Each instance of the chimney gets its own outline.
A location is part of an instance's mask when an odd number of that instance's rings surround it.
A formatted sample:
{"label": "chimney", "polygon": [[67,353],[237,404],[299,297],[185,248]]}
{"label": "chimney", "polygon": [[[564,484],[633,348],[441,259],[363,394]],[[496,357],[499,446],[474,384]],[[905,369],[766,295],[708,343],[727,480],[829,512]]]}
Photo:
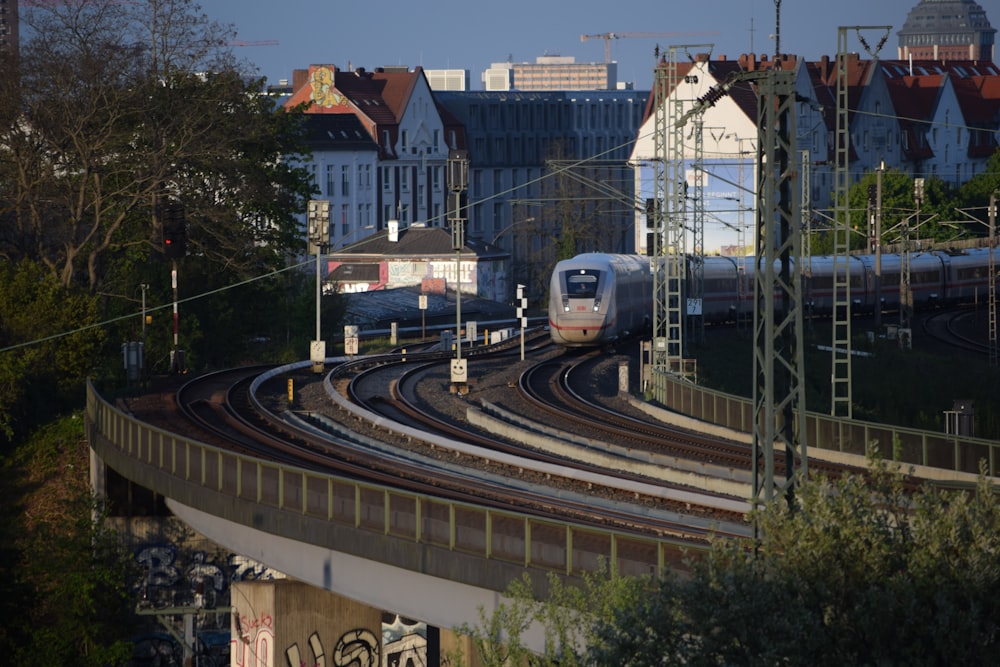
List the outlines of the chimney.
{"label": "chimney", "polygon": [[292,88],[293,92],[296,92],[308,83],[309,75],[309,71],[305,69],[293,69]]}

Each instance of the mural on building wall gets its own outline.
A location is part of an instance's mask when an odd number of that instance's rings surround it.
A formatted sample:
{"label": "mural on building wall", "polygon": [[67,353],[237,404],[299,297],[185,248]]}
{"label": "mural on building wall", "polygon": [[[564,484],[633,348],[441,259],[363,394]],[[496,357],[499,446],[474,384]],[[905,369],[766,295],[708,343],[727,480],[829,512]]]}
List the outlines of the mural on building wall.
{"label": "mural on building wall", "polygon": [[382,643],[385,656],[382,667],[414,667],[428,664],[427,627],[426,623],[403,618],[398,615],[384,614],[382,628]]}
{"label": "mural on building wall", "polygon": [[[459,267],[462,289],[463,293],[469,292],[478,293],[478,283],[477,262],[459,262]],[[430,262],[430,273],[435,277],[440,277],[445,279],[451,287],[454,287],[456,271],[456,261],[443,260]]]}
{"label": "mural on building wall", "polygon": [[[719,254],[723,248],[731,249],[747,245],[751,254],[754,234],[754,165],[749,157],[745,159],[725,158],[706,160],[703,165],[703,170],[697,168],[692,160],[684,160],[685,191],[690,198],[699,184],[703,191],[705,254]],[[652,162],[642,161],[637,168],[641,176],[640,200],[644,202],[653,197],[655,182],[655,170]],[[636,228],[636,249],[641,254],[646,254],[648,223],[644,220]],[[689,234],[687,252],[696,252]]]}
{"label": "mural on building wall", "polygon": [[320,66],[311,71],[309,76],[310,90],[310,100],[316,106],[324,110],[328,110],[338,107],[350,109],[347,98],[338,91],[335,86],[335,73],[330,67]]}

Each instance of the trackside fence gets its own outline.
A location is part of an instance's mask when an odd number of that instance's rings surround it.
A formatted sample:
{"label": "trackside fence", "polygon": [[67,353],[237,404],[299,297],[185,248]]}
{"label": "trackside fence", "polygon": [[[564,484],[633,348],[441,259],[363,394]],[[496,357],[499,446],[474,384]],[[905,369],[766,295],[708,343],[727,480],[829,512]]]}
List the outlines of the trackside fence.
{"label": "trackside fence", "polygon": [[[109,403],[88,382],[86,415],[88,440],[99,457],[123,476],[181,503],[212,514],[221,508],[249,504],[248,518],[266,509],[290,518],[279,522],[289,538],[344,550],[344,545],[323,544],[320,536],[331,531],[304,530],[294,535],[296,528],[318,521],[393,542],[396,548],[368,549],[363,552],[384,554],[385,562],[405,567],[406,548],[399,548],[400,542],[536,570],[573,576],[611,565],[623,575],[649,575],[685,567],[683,550],[698,551],[699,545],[677,538],[650,538],[436,498],[254,458],[192,440],[140,421]],[[491,567],[475,567],[478,572],[490,571]]]}
{"label": "trackside fence", "polygon": [[[816,448],[866,456],[871,444],[876,444],[883,456],[905,464],[919,465],[972,474],[980,473],[980,463],[985,462],[988,476],[998,476],[998,450],[1000,442],[847,419],[807,411],[806,416],[806,448]],[[679,377],[653,369],[651,375],[652,398],[670,410],[710,423],[747,433],[753,433],[753,405],[751,400],[700,387]]]}

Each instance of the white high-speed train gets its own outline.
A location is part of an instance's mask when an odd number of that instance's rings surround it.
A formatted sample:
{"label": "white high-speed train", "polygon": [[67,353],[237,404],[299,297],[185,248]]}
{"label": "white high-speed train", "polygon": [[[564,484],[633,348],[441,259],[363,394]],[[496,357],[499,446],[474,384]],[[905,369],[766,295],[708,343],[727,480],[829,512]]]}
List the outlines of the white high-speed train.
{"label": "white high-speed train", "polygon": [[653,284],[649,257],[629,255],[590,253],[557,262],[550,281],[548,318],[551,339],[558,344],[569,347],[588,347],[613,343],[618,340],[642,335],[651,329]]}
{"label": "white high-speed train", "polygon": [[[586,347],[603,345],[649,332],[652,314],[652,279],[650,258],[645,256],[591,253],[558,262],[551,278],[548,317],[552,341],[568,347]],[[990,249],[980,248],[954,251],[937,250],[910,254],[910,292],[914,308],[986,298],[988,286]],[[703,317],[708,324],[732,321],[739,315],[752,314],[755,285],[755,258],[710,256],[688,259],[688,281],[700,261],[703,289],[701,304]],[[903,258],[897,254],[882,254],[878,281],[874,255],[850,255],[850,297],[853,311],[859,313],[873,312],[878,298],[884,310],[897,310],[900,302],[900,278]],[[834,281],[832,256],[813,256],[803,268],[803,298],[812,314],[823,315],[832,312]],[[1000,255],[994,254],[994,268]]]}

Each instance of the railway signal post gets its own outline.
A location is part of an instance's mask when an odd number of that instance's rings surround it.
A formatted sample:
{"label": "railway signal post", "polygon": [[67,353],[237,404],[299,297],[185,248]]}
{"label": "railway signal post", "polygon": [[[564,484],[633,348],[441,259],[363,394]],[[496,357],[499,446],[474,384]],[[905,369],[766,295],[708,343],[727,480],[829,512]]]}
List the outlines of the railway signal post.
{"label": "railway signal post", "polygon": [[462,337],[461,314],[461,254],[464,246],[466,211],[465,198],[468,185],[469,160],[467,150],[451,150],[447,162],[447,171],[449,192],[447,217],[451,225],[453,246],[456,253],[456,356],[451,365],[451,379],[452,389],[464,394],[467,390],[467,366],[461,355]]}
{"label": "railway signal post", "polygon": [[329,242],[330,202],[326,200],[312,200],[308,202],[307,215],[307,231],[310,250],[315,252],[316,275],[315,322],[316,329],[315,338],[310,345],[310,357],[313,373],[323,373],[326,354],[325,342],[321,336],[321,258],[323,249]]}
{"label": "railway signal post", "polygon": [[524,343],[525,331],[527,324],[527,318],[526,314],[527,308],[527,300],[524,294],[525,284],[517,284],[517,316],[520,327],[520,359],[524,362],[525,354],[525,347]]}
{"label": "railway signal post", "polygon": [[184,350],[179,349],[178,281],[178,270],[177,260],[183,258],[186,254],[186,221],[184,207],[182,202],[167,200],[160,207],[159,214],[161,219],[163,239],[163,250],[166,257],[172,260],[171,283],[173,294],[173,348],[171,352],[171,373],[187,373]]}

